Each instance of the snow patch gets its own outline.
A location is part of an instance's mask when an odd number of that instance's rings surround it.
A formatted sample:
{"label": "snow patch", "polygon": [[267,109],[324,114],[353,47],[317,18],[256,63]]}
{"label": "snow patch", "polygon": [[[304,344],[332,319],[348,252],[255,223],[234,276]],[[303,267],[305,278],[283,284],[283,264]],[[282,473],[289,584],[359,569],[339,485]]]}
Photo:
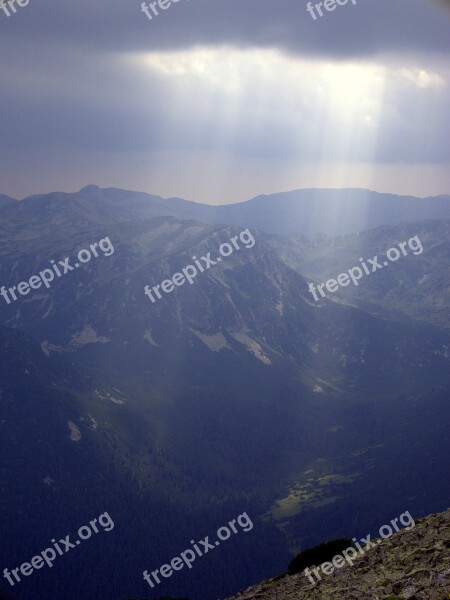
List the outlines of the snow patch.
{"label": "snow patch", "polygon": [[271,364],[271,360],[265,355],[262,349],[260,344],[254,340],[248,335],[245,333],[235,332],[231,334],[238,342],[242,344],[259,360],[265,364]]}
{"label": "snow patch", "polygon": [[106,343],[110,341],[109,339],[103,336],[98,336],[97,332],[93,329],[91,325],[85,325],[81,331],[73,335],[70,344],[78,347],[89,344],[94,343]]}
{"label": "snow patch", "polygon": [[72,422],[73,421],[68,421],[68,425],[70,432],[70,439],[75,442],[81,441],[80,440],[82,436],[80,430],[77,425]]}
{"label": "snow patch", "polygon": [[283,316],[284,311],[284,307],[282,302],[280,301],[275,305],[275,309],[279,312],[280,316]]}
{"label": "snow patch", "polygon": [[231,349],[222,333],[218,333],[210,335],[202,333],[193,329],[189,330],[196,335],[210,350],[214,352],[218,352],[223,349]]}
{"label": "snow patch", "polygon": [[[113,396],[106,390],[99,391],[96,388],[95,393],[99,399],[104,400],[108,400],[116,404],[124,404],[125,402],[121,398],[117,398]],[[121,392],[118,393],[121,394]]]}
{"label": "snow patch", "polygon": [[151,329],[147,329],[144,334],[143,338],[148,341],[151,345],[156,347],[160,345],[156,343],[153,338],[152,335]]}

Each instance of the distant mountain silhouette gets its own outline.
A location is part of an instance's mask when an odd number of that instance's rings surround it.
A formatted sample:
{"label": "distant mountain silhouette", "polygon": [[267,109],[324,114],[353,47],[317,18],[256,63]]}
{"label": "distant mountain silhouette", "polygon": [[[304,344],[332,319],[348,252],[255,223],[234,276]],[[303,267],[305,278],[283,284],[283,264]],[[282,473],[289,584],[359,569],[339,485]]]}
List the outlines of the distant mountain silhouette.
{"label": "distant mountain silhouette", "polygon": [[98,223],[122,222],[131,219],[146,219],[153,216],[173,216],[183,219],[191,219],[211,224],[224,224],[256,229],[269,233],[292,235],[301,234],[311,235],[322,233],[332,236],[355,233],[385,225],[392,225],[430,219],[450,219],[450,196],[446,195],[426,198],[379,193],[363,189],[303,189],[268,195],[263,195],[244,202],[218,206],[197,203],[177,198],[164,199],[159,196],[113,188],[102,189],[94,185],[88,185],[75,194],[53,193],[29,197],[21,201],[19,205],[26,205],[28,215],[32,202],[42,216],[63,203],[69,210],[67,223],[73,210],[85,219],[97,219]]}

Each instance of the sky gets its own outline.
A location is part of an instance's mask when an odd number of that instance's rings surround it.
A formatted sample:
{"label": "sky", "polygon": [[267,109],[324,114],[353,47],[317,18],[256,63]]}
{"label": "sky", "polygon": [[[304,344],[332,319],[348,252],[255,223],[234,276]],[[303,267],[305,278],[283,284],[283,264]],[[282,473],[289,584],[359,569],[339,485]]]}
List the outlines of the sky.
{"label": "sky", "polygon": [[362,187],[379,191],[420,196],[450,194],[449,90],[450,86],[450,0],[355,0],[311,17],[305,0],[171,0],[150,19],[141,8],[142,0],[29,0],[25,7],[14,3],[15,13],[7,4],[0,14],[0,192],[20,199],[28,195],[56,191],[73,192],[88,184],[130,189],[213,204],[239,202],[258,195],[311,187]]}

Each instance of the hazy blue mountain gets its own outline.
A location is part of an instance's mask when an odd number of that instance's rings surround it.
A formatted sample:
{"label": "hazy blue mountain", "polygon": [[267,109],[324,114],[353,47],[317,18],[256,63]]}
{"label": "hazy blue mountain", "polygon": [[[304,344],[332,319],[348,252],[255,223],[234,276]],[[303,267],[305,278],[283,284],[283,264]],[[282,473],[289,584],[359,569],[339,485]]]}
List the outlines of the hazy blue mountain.
{"label": "hazy blue mountain", "polygon": [[13,198],[3,194],[0,194],[0,207],[1,207],[14,202],[18,202]]}
{"label": "hazy blue mountain", "polygon": [[[448,446],[449,330],[388,314],[329,300],[317,305],[311,297],[305,277],[291,267],[272,238],[252,229],[256,245],[240,250],[153,304],[144,293],[144,285],[154,286],[208,252],[215,258],[219,244],[241,234],[239,228],[162,215],[166,201],[89,187],[74,195],[56,194],[35,197],[1,209],[0,282],[8,287],[29,279],[31,275],[109,235],[115,253],[99,257],[9,305],[1,298],[0,373],[0,409],[8,425],[0,460],[2,479],[1,513],[8,515],[1,563],[13,568],[32,556],[52,536],[72,531],[107,509],[116,522],[115,532],[93,539],[88,552],[69,555],[49,574],[42,571],[13,592],[72,600],[80,598],[77,577],[84,572],[83,590],[99,600],[145,596],[148,592],[141,570],[157,567],[186,548],[193,536],[201,539],[245,510],[255,521],[254,531],[237,537],[197,563],[194,571],[166,581],[156,594],[203,599],[222,596],[282,569],[297,546],[346,533],[358,522],[379,524],[407,509],[417,515],[444,509],[450,491],[445,469]],[[89,574],[88,560],[102,573],[100,586]],[[20,472],[19,501],[13,484]]]}
{"label": "hazy blue mountain", "polygon": [[[426,320],[445,327],[450,327],[450,220],[430,221],[391,226],[385,226],[369,231],[332,238],[318,235],[313,237],[299,236],[270,236],[270,242],[284,262],[312,281],[322,283],[355,266],[360,266],[360,258],[364,259],[371,272],[374,267],[367,261],[377,255],[383,268],[363,277],[356,286],[350,284],[326,296],[340,301],[359,306],[376,313],[391,314],[397,319],[406,316]],[[388,266],[383,265],[388,250],[417,236],[423,248],[423,252],[412,242],[414,252],[406,245],[407,254]]]}
{"label": "hazy blue mountain", "polygon": [[268,233],[287,234],[303,234],[312,235],[318,233],[330,235],[339,235],[371,229],[381,225],[389,225],[420,220],[428,218],[433,219],[450,218],[450,196],[423,198],[378,193],[362,189],[304,189],[282,193],[260,196],[246,202],[230,205],[213,207],[176,200],[169,200],[169,204],[177,206],[179,216],[192,218],[209,223],[218,222],[259,229]]}
{"label": "hazy blue mountain", "polygon": [[[158,196],[112,188],[103,189],[90,184],[75,194],[57,193],[29,197],[19,203],[23,209],[29,211],[29,206],[39,200],[39,209],[51,219],[53,209],[66,203],[69,211],[64,220],[68,224],[75,214],[78,220],[93,220],[106,225],[113,222],[148,218],[154,216],[174,216],[184,219],[191,219],[211,224],[224,224],[256,229],[269,233],[293,235],[322,233],[332,236],[354,233],[375,228],[381,225],[392,225],[430,219],[450,219],[450,196],[440,196],[425,198],[378,193],[362,189],[305,189],[256,197],[245,202],[220,206],[201,204],[177,198],[164,199]],[[16,206],[5,214],[18,216]]]}
{"label": "hazy blue mountain", "polygon": [[[94,436],[95,423],[90,414],[91,407],[84,409],[80,397],[91,387],[89,377],[59,356],[48,357],[38,344],[23,333],[0,326],[0,503],[2,523],[2,542],[0,546],[0,560],[2,568],[15,569],[49,546],[51,538],[72,533],[98,513],[99,504],[113,511],[117,500],[126,501],[114,472],[114,462],[109,453],[109,460],[105,461],[105,444]],[[95,561],[101,573],[107,570],[103,556],[108,540],[102,539],[95,545],[86,545],[80,553],[65,557],[51,569],[41,570],[12,587],[2,577],[2,590],[9,589],[13,598],[50,597],[63,597],[68,584],[64,581],[79,578],[80,587],[89,586],[89,564]]]}

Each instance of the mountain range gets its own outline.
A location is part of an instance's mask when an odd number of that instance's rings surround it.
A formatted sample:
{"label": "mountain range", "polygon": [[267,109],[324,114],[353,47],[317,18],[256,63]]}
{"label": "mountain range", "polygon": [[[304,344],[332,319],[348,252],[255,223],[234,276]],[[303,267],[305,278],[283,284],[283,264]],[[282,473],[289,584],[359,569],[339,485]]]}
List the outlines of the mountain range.
{"label": "mountain range", "polygon": [[[109,511],[115,522],[114,531],[66,557],[48,573],[42,570],[10,591],[20,598],[57,597],[66,600],[93,597],[99,600],[141,597],[149,591],[141,572],[167,562],[197,536],[202,538],[245,510],[255,519],[254,531],[234,538],[187,571],[164,582],[159,592],[200,600],[219,597],[264,578],[287,563],[289,556],[300,548],[360,527],[369,527],[407,509],[421,515],[447,508],[449,488],[446,472],[449,374],[448,279],[450,196],[422,199],[390,196],[362,190],[307,190],[257,198],[246,203],[218,207],[89,185],[76,194],[52,193],[4,203],[0,210],[0,283],[9,288],[100,240],[109,237],[115,252],[100,256],[9,305],[0,297],[0,423],[3,431],[1,461],[2,565],[14,568],[32,556],[52,538],[78,528],[100,512]],[[408,257],[317,304],[311,296],[307,283],[322,281],[416,234],[423,242],[424,254]],[[250,230],[256,244],[238,249],[213,267],[154,303],[144,294],[144,287],[159,284],[201,256],[217,257],[219,246],[240,235],[242,227]]]}
{"label": "mountain range", "polygon": [[[22,206],[27,206],[37,200],[42,200],[49,209],[63,202],[91,214],[94,206],[97,211],[96,218],[121,220],[133,218],[147,218],[151,216],[173,216],[183,219],[190,219],[210,224],[225,224],[257,229],[269,233],[285,235],[313,235],[319,233],[336,236],[372,229],[382,225],[393,225],[431,219],[450,219],[450,195],[444,195],[422,198],[381,193],[363,189],[303,189],[268,195],[261,195],[245,202],[217,206],[197,203],[179,198],[163,198],[156,195],[110,188],[103,189],[89,184],[76,193],[57,193],[34,195],[21,200]],[[0,195],[0,206],[16,203],[11,197]],[[10,214],[15,214],[16,206],[12,206]],[[102,214],[102,208],[108,210],[108,215]]]}

